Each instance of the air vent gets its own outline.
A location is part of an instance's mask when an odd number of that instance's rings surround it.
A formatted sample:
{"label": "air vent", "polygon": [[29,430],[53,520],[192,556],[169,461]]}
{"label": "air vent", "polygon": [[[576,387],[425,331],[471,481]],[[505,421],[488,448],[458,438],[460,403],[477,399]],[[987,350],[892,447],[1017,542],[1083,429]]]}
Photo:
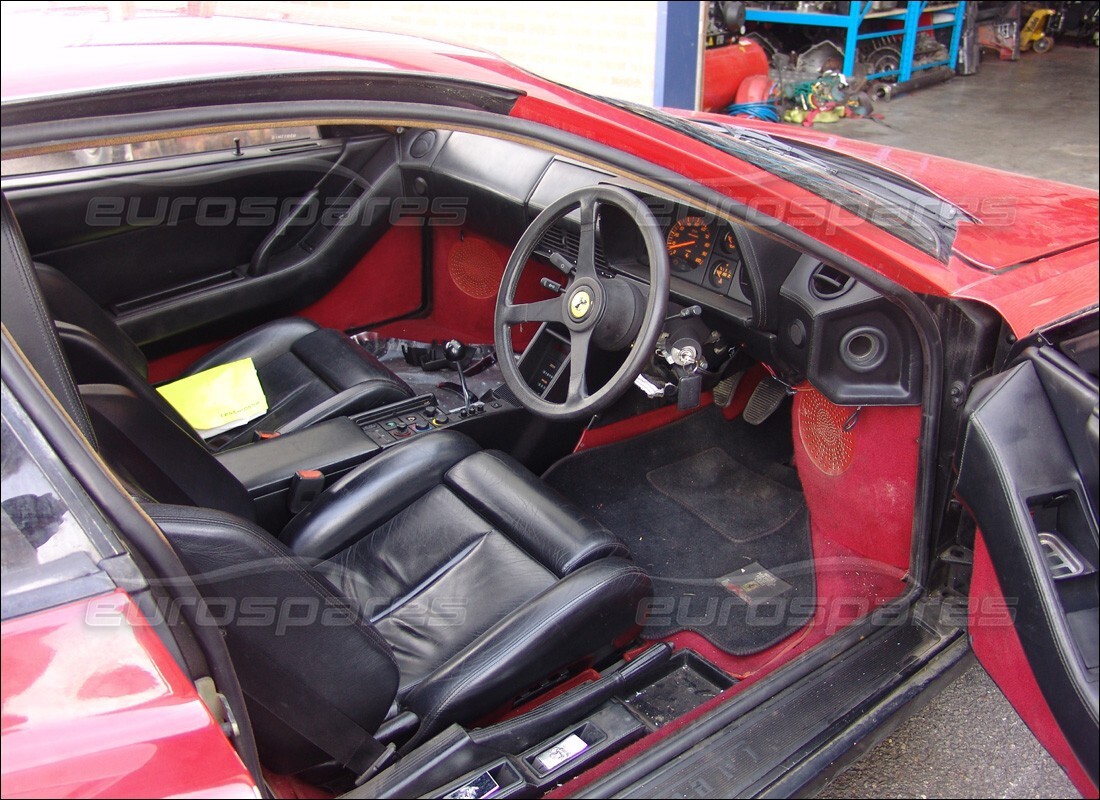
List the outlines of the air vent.
{"label": "air vent", "polygon": [[738,271],[738,281],[739,287],[744,297],[750,304],[754,304],[755,298],[754,299],[753,287],[749,276],[747,267],[742,263]]}
{"label": "air vent", "polygon": [[816,298],[827,301],[837,299],[846,293],[855,283],[854,279],[833,267],[823,264],[815,268],[809,279],[809,287],[811,292]]}
{"label": "air vent", "polygon": [[[541,238],[536,248],[536,253],[546,255],[552,252],[559,252],[575,264],[579,253],[579,235],[561,225],[555,224],[546,231]],[[595,251],[595,260],[597,268],[607,269],[607,262],[601,242],[597,239]]]}

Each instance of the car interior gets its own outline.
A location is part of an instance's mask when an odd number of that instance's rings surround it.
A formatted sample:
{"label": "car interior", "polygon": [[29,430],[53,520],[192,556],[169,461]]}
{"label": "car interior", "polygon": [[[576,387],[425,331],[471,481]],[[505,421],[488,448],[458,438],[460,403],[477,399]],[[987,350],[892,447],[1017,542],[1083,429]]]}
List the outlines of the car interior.
{"label": "car interior", "polygon": [[[918,331],[899,305],[862,280],[691,196],[691,186],[642,182],[598,163],[488,134],[437,128],[322,125],[131,143],[4,161],[4,324],[98,454],[162,532],[211,606],[235,608],[221,622],[268,782],[277,792],[353,790],[364,796],[535,796],[579,791],[906,591],[911,581],[922,443],[924,358]],[[248,357],[254,362],[269,410],[247,423],[204,439],[156,389],[166,383]],[[244,605],[258,596],[325,611],[278,625],[249,624]]]}

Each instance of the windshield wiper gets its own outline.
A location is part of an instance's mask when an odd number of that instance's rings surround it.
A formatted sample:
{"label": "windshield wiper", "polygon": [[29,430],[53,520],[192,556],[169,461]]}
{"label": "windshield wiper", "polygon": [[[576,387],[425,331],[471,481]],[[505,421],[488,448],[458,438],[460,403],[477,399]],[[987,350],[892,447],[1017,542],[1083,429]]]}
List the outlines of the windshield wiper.
{"label": "windshield wiper", "polygon": [[692,120],[691,123],[705,128],[710,128],[722,135],[728,136],[751,145],[785,157],[816,166],[828,174],[837,175],[839,170],[825,161],[767,134],[743,128],[702,120]]}
{"label": "windshield wiper", "polygon": [[710,126],[734,138],[750,142],[764,148],[817,166],[824,171],[841,178],[859,182],[871,180],[875,183],[865,186],[868,190],[891,194],[910,202],[915,200],[923,202],[929,211],[946,221],[951,222],[961,215],[972,219],[964,210],[951,203],[917,182],[897,173],[827,149],[804,143],[793,144],[765,133],[740,127],[707,121],[695,121],[698,125]]}

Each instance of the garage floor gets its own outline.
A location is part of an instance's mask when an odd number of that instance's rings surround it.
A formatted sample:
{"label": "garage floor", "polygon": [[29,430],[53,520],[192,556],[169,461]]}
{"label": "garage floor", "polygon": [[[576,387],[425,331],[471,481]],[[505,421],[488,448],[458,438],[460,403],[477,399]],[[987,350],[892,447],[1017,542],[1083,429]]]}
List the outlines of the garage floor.
{"label": "garage floor", "polygon": [[995,56],[987,57],[976,75],[954,79],[877,105],[876,111],[883,113],[885,126],[866,120],[846,119],[832,125],[818,125],[816,129],[834,131],[843,136],[890,145],[1096,189],[1100,187],[1098,148],[1098,50],[1093,47],[1076,48],[1065,44],[1041,56],[1026,52],[1018,62],[998,61]]}
{"label": "garage floor", "polygon": [[[956,79],[880,105],[889,128],[863,120],[845,120],[827,128],[848,137],[898,146],[1097,189],[1100,184],[1100,118],[1097,88],[1100,78],[1098,50],[1062,44],[1046,55],[1025,54],[1018,63],[987,60],[977,75]],[[1079,794],[980,667],[973,667],[868,755],[824,789],[821,796],[847,798],[936,797],[1075,797]]]}

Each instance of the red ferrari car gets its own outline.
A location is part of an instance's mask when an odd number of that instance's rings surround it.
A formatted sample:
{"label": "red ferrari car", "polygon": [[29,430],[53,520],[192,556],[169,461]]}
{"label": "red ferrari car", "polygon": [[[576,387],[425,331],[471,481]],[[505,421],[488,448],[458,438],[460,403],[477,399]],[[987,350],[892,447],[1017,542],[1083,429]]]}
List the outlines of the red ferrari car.
{"label": "red ferrari car", "polygon": [[814,791],[977,657],[1083,794],[1097,795],[1098,193],[767,123],[638,107],[556,86],[483,52],[407,38],[280,24],[191,19],[90,25],[68,47],[5,49],[3,76],[3,589],[2,792],[5,797],[351,797],[788,796]]}

